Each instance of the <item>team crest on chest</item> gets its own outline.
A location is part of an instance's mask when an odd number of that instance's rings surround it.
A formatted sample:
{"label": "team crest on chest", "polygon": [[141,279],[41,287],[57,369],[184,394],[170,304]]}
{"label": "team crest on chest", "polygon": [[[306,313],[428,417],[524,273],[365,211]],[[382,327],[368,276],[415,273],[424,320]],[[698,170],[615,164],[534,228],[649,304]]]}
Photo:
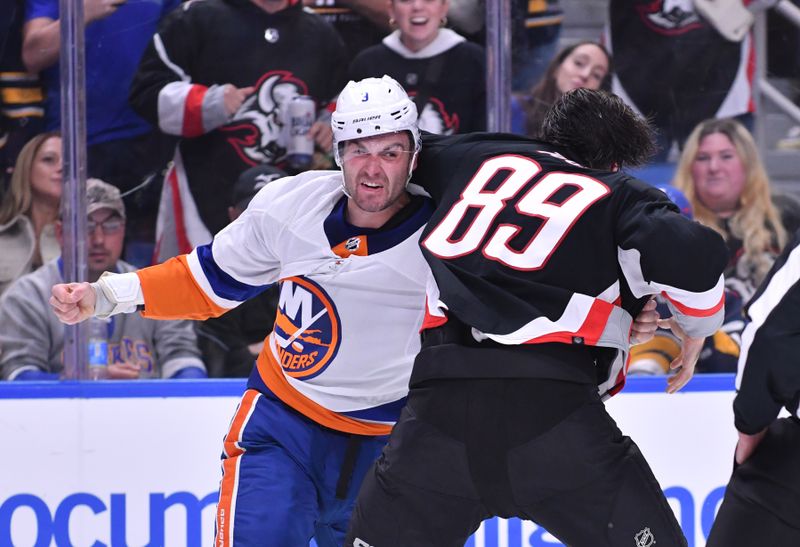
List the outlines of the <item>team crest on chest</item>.
{"label": "team crest on chest", "polygon": [[341,340],[341,326],[338,313],[333,302],[324,290],[317,284],[303,277],[293,277],[282,280],[274,332],[274,337],[280,364],[284,372],[289,376],[303,380],[313,378],[325,370],[334,358],[339,348]]}
{"label": "team crest on chest", "polygon": [[255,85],[256,91],[245,100],[235,114],[231,122],[220,128],[227,141],[246,165],[275,164],[283,160],[287,152],[286,143],[288,137],[284,128],[285,116],[283,112],[292,99],[298,96],[309,94],[307,84],[289,71],[278,70],[266,72]]}

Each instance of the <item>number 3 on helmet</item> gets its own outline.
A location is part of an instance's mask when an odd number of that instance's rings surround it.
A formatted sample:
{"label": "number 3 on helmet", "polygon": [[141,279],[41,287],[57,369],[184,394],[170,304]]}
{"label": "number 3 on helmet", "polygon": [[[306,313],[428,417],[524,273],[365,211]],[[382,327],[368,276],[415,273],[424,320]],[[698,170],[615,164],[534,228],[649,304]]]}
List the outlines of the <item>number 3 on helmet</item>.
{"label": "number 3 on helmet", "polygon": [[416,107],[403,88],[391,77],[385,75],[381,78],[368,78],[358,81],[350,81],[339,95],[331,121],[333,133],[334,156],[337,165],[341,166],[340,143],[345,141],[404,131],[411,132],[414,145],[414,157],[421,148],[420,135],[417,122],[418,117]]}

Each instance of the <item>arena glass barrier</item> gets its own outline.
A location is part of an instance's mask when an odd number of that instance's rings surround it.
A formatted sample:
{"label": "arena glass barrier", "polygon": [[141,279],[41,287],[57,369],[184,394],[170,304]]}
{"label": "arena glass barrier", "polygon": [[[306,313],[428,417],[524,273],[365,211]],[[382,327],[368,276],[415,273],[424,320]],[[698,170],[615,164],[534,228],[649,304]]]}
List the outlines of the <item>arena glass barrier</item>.
{"label": "arena glass barrier", "polygon": [[[212,546],[221,441],[245,384],[243,380],[155,381],[60,382],[0,382],[0,436],[5,442],[0,458],[0,545],[26,546]],[[637,442],[658,477],[692,547],[704,545],[731,470],[736,437],[732,414],[734,375],[697,375],[681,393],[667,396],[664,377],[633,377],[623,392],[606,403],[622,430]],[[562,545],[532,522],[494,519],[486,521],[466,545],[470,547],[539,547]]]}

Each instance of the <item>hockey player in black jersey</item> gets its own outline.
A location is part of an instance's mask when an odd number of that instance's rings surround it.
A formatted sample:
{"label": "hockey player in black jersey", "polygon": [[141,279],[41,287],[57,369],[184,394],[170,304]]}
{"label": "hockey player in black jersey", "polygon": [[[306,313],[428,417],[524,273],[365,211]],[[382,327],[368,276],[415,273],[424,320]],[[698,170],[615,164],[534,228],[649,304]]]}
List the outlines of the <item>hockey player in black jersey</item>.
{"label": "hockey player in black jersey", "polygon": [[622,434],[600,401],[623,388],[632,319],[651,295],[664,294],[674,316],[665,321],[682,340],[682,353],[671,365],[677,372],[668,380],[668,392],[678,391],[691,377],[704,338],[719,327],[723,314],[723,270],[728,255],[717,233],[683,217],[663,193],[622,173],[619,167],[644,161],[652,149],[651,127],[614,95],[581,89],[565,94],[550,111],[543,126],[546,143],[509,135],[485,134],[426,138],[413,181],[425,187],[438,205],[421,238],[421,247],[434,275],[428,289],[422,348],[414,364],[408,401],[384,452],[362,485],[346,543],[347,547],[445,547],[462,545],[485,518],[513,516],[537,522],[568,545],[580,547],[683,546],[687,542],[650,468],[632,440]]}
{"label": "hockey player in black jersey", "polygon": [[[738,392],[733,405],[736,427],[739,437],[735,455],[736,465],[706,545],[710,547],[748,547],[756,545],[784,546],[800,544],[800,423],[798,405],[800,401],[800,263],[800,231],[777,260],[746,308],[746,313],[751,321],[743,332],[737,383]],[[784,407],[792,416],[778,419],[778,413]]]}

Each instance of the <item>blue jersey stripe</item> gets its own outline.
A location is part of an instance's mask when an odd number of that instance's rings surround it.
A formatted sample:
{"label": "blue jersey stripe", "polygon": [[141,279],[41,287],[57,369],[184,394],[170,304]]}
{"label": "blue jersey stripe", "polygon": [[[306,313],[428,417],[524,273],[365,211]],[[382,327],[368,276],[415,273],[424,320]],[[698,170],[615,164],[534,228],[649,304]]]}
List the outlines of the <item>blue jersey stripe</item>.
{"label": "blue jersey stripe", "polygon": [[402,409],[405,405],[407,398],[403,398],[380,406],[361,410],[346,412],[340,412],[340,414],[350,417],[358,419],[379,422],[396,422]]}
{"label": "blue jersey stripe", "polygon": [[220,297],[229,300],[243,302],[259,294],[269,287],[269,284],[256,286],[251,285],[238,281],[221,269],[213,258],[212,244],[200,246],[196,250],[198,259],[204,274],[215,294]]}

